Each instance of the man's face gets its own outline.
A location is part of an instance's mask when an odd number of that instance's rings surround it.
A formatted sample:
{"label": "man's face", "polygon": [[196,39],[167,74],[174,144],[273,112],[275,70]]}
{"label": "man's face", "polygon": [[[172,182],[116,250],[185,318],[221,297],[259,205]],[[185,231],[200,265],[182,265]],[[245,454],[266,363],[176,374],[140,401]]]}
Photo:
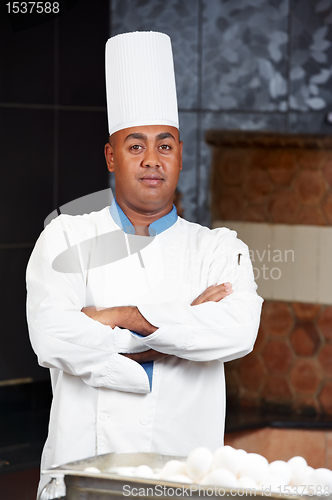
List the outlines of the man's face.
{"label": "man's face", "polygon": [[110,144],[105,145],[105,156],[109,171],[114,172],[115,176],[116,194],[117,202],[126,206],[135,211],[146,213],[157,213],[172,205],[173,195],[177,185],[180,172],[182,168],[182,144],[179,140],[179,134],[177,129],[173,127],[160,125],[151,125],[128,128],[118,131],[110,137]]}

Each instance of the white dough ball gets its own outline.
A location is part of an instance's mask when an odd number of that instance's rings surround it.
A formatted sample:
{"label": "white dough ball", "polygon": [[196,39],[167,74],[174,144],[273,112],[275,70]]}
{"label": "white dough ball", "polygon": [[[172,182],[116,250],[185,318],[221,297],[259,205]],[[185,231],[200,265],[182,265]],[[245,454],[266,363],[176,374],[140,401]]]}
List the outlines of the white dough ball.
{"label": "white dough ball", "polygon": [[233,452],[233,451],[237,451],[234,448],[228,445],[224,445],[226,446],[222,446],[216,449],[213,455],[213,464],[215,464],[219,462],[223,459],[223,456]]}
{"label": "white dough ball", "polygon": [[170,477],[168,476],[173,476],[178,474],[185,475],[187,470],[187,466],[185,462],[182,462],[178,460],[169,460],[164,466],[160,472],[160,478],[163,479],[167,479]]}
{"label": "white dough ball", "polygon": [[243,461],[239,460],[240,457],[238,457],[237,450],[229,446],[226,446],[222,448],[218,448],[214,454],[213,467],[216,468],[224,468],[228,470],[234,474],[237,475],[239,471]]}
{"label": "white dough ball", "polygon": [[184,484],[189,484],[193,483],[193,480],[188,477],[187,475],[181,474],[175,474],[173,475],[168,477],[167,480],[167,481],[174,482],[178,482]]}
{"label": "white dough ball", "polygon": [[279,476],[284,480],[285,484],[290,484],[290,483],[292,476],[292,470],[290,466],[287,462],[281,460],[277,460],[272,462],[269,464],[269,472],[274,475]]}
{"label": "white dough ball", "polygon": [[293,472],[298,469],[303,467],[307,466],[307,462],[306,461],[303,457],[299,456],[295,456],[290,459],[287,462],[291,468]]}
{"label": "white dough ball", "polygon": [[154,477],[154,473],[152,469],[149,466],[145,465],[141,465],[137,467],[136,468],[134,473],[135,477],[146,478],[152,478]]}
{"label": "white dough ball", "polygon": [[240,472],[242,468],[248,459],[248,454],[245,450],[239,449],[240,450],[236,450],[236,458],[238,466],[235,469],[234,467],[233,473],[236,469],[236,474],[238,478],[240,476]]}
{"label": "white dough ball", "polygon": [[111,467],[106,470],[107,473],[119,474],[117,475],[123,476],[132,477],[136,468],[134,467]]}
{"label": "white dough ball", "polygon": [[238,487],[238,481],[236,477],[233,473],[226,469],[220,468],[216,468],[209,472],[202,480],[200,484],[204,485],[221,486],[225,487],[234,488]]}
{"label": "white dough ball", "polygon": [[246,459],[246,458],[248,454],[245,450],[241,449],[237,449],[236,451],[238,459],[242,460]]}
{"label": "white dough ball", "polygon": [[257,490],[258,489],[258,485],[257,484],[251,477],[247,476],[243,476],[238,479],[238,484],[240,488],[249,489],[253,489]]}
{"label": "white dough ball", "polygon": [[99,469],[95,467],[89,466],[91,467],[86,467],[84,470],[84,472],[93,473],[97,474],[101,473],[100,469]]}
{"label": "white dough ball", "polygon": [[284,479],[279,476],[272,474],[268,472],[264,477],[262,477],[261,481],[259,484],[260,489],[262,489],[262,487],[265,491],[267,489],[272,491],[270,492],[278,493],[282,493],[283,491],[284,486],[287,484],[284,480]]}
{"label": "white dough ball", "polygon": [[323,490],[324,492],[324,488],[328,489],[331,494],[332,488],[332,471],[328,469],[324,468],[318,468],[311,473],[309,480],[309,485],[313,485],[317,487],[313,490],[315,495],[319,491],[317,488],[319,485]]}
{"label": "white dough ball", "polygon": [[293,470],[292,478],[291,481],[292,485],[296,485],[299,486],[308,484],[309,479],[314,469],[311,467],[306,465]]}
{"label": "white dough ball", "polygon": [[243,464],[239,472],[240,477],[243,476],[248,476],[252,478],[255,482],[260,483],[262,478],[268,474],[268,467],[269,465],[267,459],[261,455],[254,453],[248,453],[246,459]]}
{"label": "white dough ball", "polygon": [[203,447],[198,447],[192,451],[189,455],[187,459],[187,472],[190,477],[194,480],[198,481],[204,476],[208,473],[211,468],[213,460],[213,455],[211,451],[207,448]]}

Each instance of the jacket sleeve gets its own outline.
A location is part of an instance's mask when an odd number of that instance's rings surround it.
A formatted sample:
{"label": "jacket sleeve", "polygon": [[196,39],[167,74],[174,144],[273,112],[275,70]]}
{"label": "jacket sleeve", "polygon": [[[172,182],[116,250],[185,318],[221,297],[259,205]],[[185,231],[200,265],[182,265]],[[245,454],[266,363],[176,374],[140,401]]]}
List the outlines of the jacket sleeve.
{"label": "jacket sleeve", "polygon": [[[55,219],[43,232],[37,242],[29,261],[27,271],[27,316],[31,343],[41,366],[58,369],[75,376],[81,377],[85,383],[94,387],[104,387],[121,391],[139,393],[149,393],[150,389],[148,377],[141,365],[118,353],[123,352],[140,352],[148,349],[139,343],[138,338],[131,335],[130,331],[117,327],[113,329],[90,318],[80,311],[85,305],[86,288],[83,275],[79,273],[61,273],[54,270],[52,264],[54,257],[63,247],[63,224],[68,225],[68,221]],[[68,235],[70,228],[66,227]]]}
{"label": "jacket sleeve", "polygon": [[233,293],[218,302],[208,302],[194,306],[179,302],[171,302],[163,304],[147,304],[138,306],[141,313],[150,323],[158,327],[156,331],[148,336],[140,339],[145,346],[167,354],[172,354],[185,359],[199,361],[219,360],[225,362],[244,356],[252,350],[258,331],[262,303],[263,301],[257,294],[248,248],[243,242],[237,239],[234,230],[226,233],[217,234],[215,249],[212,253],[208,276],[208,282],[204,289],[213,284],[231,282],[233,289]]}

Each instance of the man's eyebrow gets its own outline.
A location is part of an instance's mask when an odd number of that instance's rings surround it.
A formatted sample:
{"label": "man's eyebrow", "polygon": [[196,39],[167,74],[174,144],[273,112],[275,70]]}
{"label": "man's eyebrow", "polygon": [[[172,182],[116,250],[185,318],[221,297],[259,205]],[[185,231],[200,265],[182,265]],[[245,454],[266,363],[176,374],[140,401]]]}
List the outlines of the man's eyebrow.
{"label": "man's eyebrow", "polygon": [[129,140],[130,139],[147,140],[147,136],[144,134],[136,132],[137,133],[132,133],[128,135],[125,139],[125,141]]}
{"label": "man's eyebrow", "polygon": [[172,138],[175,142],[175,137],[169,132],[164,132],[157,135],[157,140],[163,140],[168,138]]}

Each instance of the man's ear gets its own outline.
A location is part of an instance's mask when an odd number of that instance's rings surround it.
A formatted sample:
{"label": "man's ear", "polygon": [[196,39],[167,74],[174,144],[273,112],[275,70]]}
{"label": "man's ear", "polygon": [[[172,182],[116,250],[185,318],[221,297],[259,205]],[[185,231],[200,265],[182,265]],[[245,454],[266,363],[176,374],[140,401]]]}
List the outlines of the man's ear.
{"label": "man's ear", "polygon": [[111,144],[110,143],[106,143],[104,150],[105,157],[107,165],[109,171],[112,172],[114,171],[114,150]]}
{"label": "man's ear", "polygon": [[183,141],[181,141],[179,142],[180,148],[180,170],[182,170],[182,157],[183,145]]}

